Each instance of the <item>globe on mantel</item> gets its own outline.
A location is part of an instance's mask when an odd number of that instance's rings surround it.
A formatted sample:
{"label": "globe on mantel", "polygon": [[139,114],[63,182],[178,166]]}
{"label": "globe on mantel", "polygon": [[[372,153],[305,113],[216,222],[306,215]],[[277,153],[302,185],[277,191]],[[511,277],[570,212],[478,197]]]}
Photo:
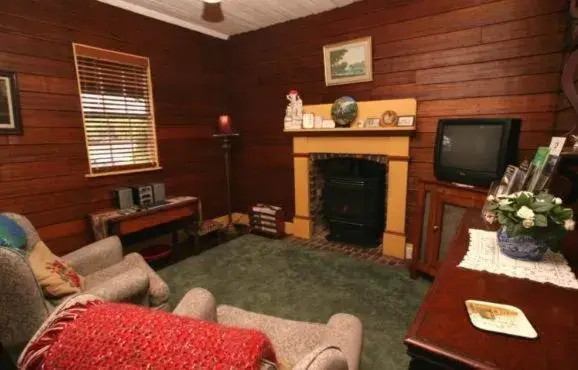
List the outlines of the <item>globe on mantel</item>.
{"label": "globe on mantel", "polygon": [[334,120],[337,127],[348,127],[354,120],[357,116],[358,112],[358,107],[356,101],[352,97],[344,96],[337,99],[333,104],[331,108],[331,113],[333,121]]}

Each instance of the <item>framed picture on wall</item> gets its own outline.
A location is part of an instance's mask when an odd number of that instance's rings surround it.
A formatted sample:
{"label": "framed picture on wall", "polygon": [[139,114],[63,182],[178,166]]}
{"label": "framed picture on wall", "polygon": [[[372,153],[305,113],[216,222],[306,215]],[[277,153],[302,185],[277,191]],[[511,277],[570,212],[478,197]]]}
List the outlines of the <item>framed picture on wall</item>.
{"label": "framed picture on wall", "polygon": [[0,134],[22,134],[22,127],[20,113],[20,108],[16,74],[15,72],[6,71],[0,70]]}
{"label": "framed picture on wall", "polygon": [[325,81],[327,86],[373,81],[372,68],[372,37],[365,37],[344,42],[323,46]]}

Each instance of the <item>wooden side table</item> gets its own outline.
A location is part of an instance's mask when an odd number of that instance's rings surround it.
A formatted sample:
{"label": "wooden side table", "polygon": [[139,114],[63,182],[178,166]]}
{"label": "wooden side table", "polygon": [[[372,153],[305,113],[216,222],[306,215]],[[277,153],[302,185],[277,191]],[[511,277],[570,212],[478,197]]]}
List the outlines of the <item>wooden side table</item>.
{"label": "wooden side table", "polygon": [[111,235],[116,235],[122,238],[129,236],[142,231],[149,230],[163,226],[168,228],[172,233],[173,237],[172,241],[174,246],[178,241],[178,230],[186,227],[192,224],[198,224],[199,214],[199,199],[194,197],[182,197],[178,198],[169,198],[167,204],[146,209],[130,213],[124,213],[118,210],[112,210],[91,214],[90,217],[96,240],[101,239]]}

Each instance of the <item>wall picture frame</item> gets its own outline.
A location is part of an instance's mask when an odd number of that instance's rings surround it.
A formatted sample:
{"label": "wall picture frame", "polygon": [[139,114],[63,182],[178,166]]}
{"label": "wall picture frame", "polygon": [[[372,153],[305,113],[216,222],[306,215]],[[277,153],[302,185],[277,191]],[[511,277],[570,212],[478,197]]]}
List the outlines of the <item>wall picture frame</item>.
{"label": "wall picture frame", "polygon": [[325,80],[326,86],[340,85],[347,84],[366,82],[373,80],[372,60],[372,38],[369,36],[344,42],[326,45],[323,48]]}
{"label": "wall picture frame", "polygon": [[20,105],[18,87],[16,72],[0,70],[0,134],[21,135],[22,133],[22,127],[20,111]]}

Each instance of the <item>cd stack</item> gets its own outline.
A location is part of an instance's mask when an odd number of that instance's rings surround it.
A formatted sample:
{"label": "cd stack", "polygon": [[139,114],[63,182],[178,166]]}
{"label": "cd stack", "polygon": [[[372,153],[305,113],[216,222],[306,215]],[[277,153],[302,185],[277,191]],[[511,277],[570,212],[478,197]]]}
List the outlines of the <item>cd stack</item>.
{"label": "cd stack", "polygon": [[284,227],[284,216],[283,211],[280,207],[269,205],[259,203],[249,209],[249,215],[251,231],[269,236],[277,237],[281,237],[285,236]]}

